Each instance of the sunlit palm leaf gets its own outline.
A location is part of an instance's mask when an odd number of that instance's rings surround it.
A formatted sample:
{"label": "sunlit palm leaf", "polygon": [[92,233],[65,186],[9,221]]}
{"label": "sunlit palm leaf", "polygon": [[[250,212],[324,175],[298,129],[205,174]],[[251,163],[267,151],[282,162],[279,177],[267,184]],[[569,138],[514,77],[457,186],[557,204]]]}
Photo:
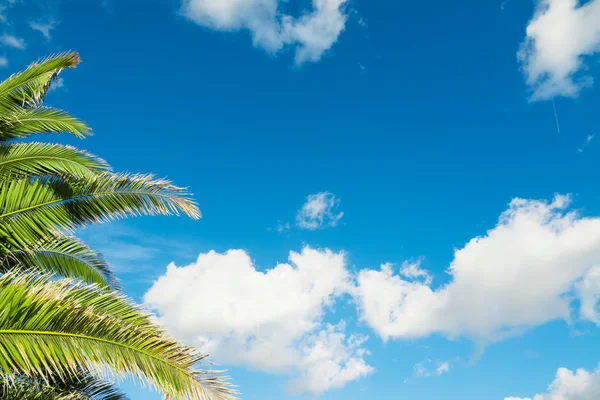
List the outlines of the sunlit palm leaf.
{"label": "sunlit palm leaf", "polygon": [[98,172],[107,171],[109,168],[105,161],[84,151],[79,150],[73,147],[46,143],[19,143],[0,145],[0,177],[11,174],[36,175],[47,175],[81,177],[92,176]]}
{"label": "sunlit palm leaf", "polygon": [[14,74],[0,83],[0,114],[13,110],[17,107],[25,108],[39,105],[50,87],[52,80],[55,79],[62,69],[75,67],[80,61],[79,55],[74,52],[67,52],[52,56],[32,64],[25,70]]}
{"label": "sunlit palm leaf", "polygon": [[35,379],[24,377],[16,377],[12,382],[5,379],[0,384],[0,398],[14,400],[128,400],[128,397],[122,392],[112,383],[108,381],[90,376],[82,375],[69,376],[65,381],[53,381],[47,382],[41,379]]}
{"label": "sunlit palm leaf", "polygon": [[23,138],[33,134],[50,133],[70,133],[81,138],[91,133],[90,129],[85,123],[61,110],[43,107],[37,107],[30,109],[19,109],[6,113],[0,114],[0,140],[7,140],[17,138]]}
{"label": "sunlit palm leaf", "polygon": [[52,236],[37,244],[33,244],[24,249],[14,250],[6,254],[4,265],[5,270],[21,269],[43,273],[51,273],[59,276],[80,279],[89,284],[97,284],[102,287],[106,287],[119,290],[119,282],[102,256],[75,237],[59,235]]}
{"label": "sunlit palm leaf", "polygon": [[175,186],[167,181],[154,179],[151,175],[129,175],[105,173],[88,178],[66,182],[60,179],[49,178],[31,179],[20,178],[0,181],[0,239],[14,248],[22,248],[60,230],[68,230],[94,223],[99,223],[128,216],[143,215],[177,215],[180,211],[193,218],[200,218],[200,213],[195,203],[188,196],[186,190]]}
{"label": "sunlit palm leaf", "polygon": [[[234,399],[235,395],[226,380],[217,372],[194,369],[194,365],[206,360],[204,355],[171,339],[156,325],[149,323],[150,317],[139,309],[133,314],[134,307],[120,295],[85,286],[72,280],[53,281],[48,277],[26,274],[7,273],[0,278],[0,361],[0,368],[7,377],[25,376],[64,380],[80,371],[87,371],[96,376],[108,376],[128,374],[148,383],[170,398],[185,398],[201,400]],[[89,304],[99,295],[117,306],[110,312],[104,312],[107,308]]]}

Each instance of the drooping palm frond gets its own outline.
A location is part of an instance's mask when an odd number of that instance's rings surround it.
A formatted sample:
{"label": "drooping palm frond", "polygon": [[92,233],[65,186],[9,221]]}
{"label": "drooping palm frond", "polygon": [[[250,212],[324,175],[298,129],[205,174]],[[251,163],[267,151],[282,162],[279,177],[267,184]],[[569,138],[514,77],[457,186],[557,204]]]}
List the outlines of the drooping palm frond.
{"label": "drooping palm frond", "polygon": [[195,219],[200,218],[200,213],[194,201],[190,199],[185,189],[174,186],[168,181],[157,179],[150,175],[133,175],[104,173],[91,177],[67,182],[61,179],[49,178],[0,180],[0,242],[7,243],[14,248],[21,248],[62,230],[71,230],[92,223],[99,223],[128,216],[145,215],[177,215],[181,212]]}
{"label": "drooping palm frond", "polygon": [[[153,386],[169,398],[183,398],[197,400],[228,400],[236,397],[227,380],[218,372],[194,369],[195,365],[206,360],[204,355],[168,337],[160,327],[151,323],[150,316],[134,306],[124,297],[113,292],[99,291],[97,287],[84,285],[72,280],[53,281],[50,277],[10,272],[0,277],[0,368],[8,379],[21,376],[66,381],[66,377],[85,371],[99,377],[129,374]],[[98,295],[104,300],[100,303],[92,304]]]}
{"label": "drooping palm frond", "polygon": [[37,107],[29,109],[18,109],[0,114],[0,141],[4,141],[16,138],[23,138],[34,134],[55,133],[70,133],[80,138],[84,137],[91,134],[90,128],[84,123],[78,119],[61,110],[44,107]]}
{"label": "drooping palm frond", "polygon": [[98,378],[83,374],[79,374],[66,377],[65,381],[56,380],[46,381],[39,379],[21,376],[11,380],[0,378],[0,398],[14,400],[128,400],[128,397],[115,386],[112,382]]}
{"label": "drooping palm frond", "polygon": [[110,168],[105,161],[84,151],[68,146],[46,143],[33,143],[0,144],[0,178],[7,175],[47,175],[77,177],[88,177],[106,171]]}
{"label": "drooping palm frond", "polygon": [[104,258],[97,252],[75,237],[64,235],[49,236],[40,243],[30,245],[23,249],[15,249],[11,251],[4,250],[5,252],[2,268],[5,271],[20,269],[28,271],[37,271],[43,274],[51,273],[61,277],[80,279],[89,284],[93,284],[119,291],[120,287],[118,280]]}
{"label": "drooping palm frond", "polygon": [[23,71],[14,74],[0,83],[0,115],[19,108],[26,108],[38,106],[42,102],[45,95],[50,87],[52,80],[56,78],[62,69],[75,67],[81,60],[77,52],[66,52],[43,59],[38,62],[32,64]]}

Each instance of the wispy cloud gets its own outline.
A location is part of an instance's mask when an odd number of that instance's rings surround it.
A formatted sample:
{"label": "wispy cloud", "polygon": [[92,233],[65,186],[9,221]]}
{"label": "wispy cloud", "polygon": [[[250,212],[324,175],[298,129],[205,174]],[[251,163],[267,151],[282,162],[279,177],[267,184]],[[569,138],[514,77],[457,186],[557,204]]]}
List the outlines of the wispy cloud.
{"label": "wispy cloud", "polygon": [[345,213],[337,211],[340,201],[335,195],[326,191],[306,196],[306,201],[296,213],[296,219],[293,225],[288,222],[278,221],[276,228],[267,228],[268,231],[276,231],[279,233],[287,233],[293,228],[312,231],[336,226]]}
{"label": "wispy cloud", "polygon": [[166,257],[171,258],[185,256],[193,257],[195,252],[186,242],[150,234],[131,228],[124,223],[114,223],[116,224],[92,226],[79,231],[79,236],[103,254],[119,275],[134,275],[136,279],[142,279],[150,282],[154,277],[149,274],[139,273],[143,271],[148,272],[157,266],[157,260]]}
{"label": "wispy cloud", "polygon": [[14,48],[19,49],[23,49],[26,47],[25,40],[22,38],[16,37],[16,36],[5,33],[1,35],[0,36],[0,44],[4,45],[5,46]]}
{"label": "wispy cloud", "polygon": [[58,22],[52,21],[45,22],[35,21],[30,21],[29,24],[30,28],[42,34],[46,40],[50,40],[51,38],[51,32],[58,24]]}
{"label": "wispy cloud", "polygon": [[18,0],[6,0],[0,3],[0,22],[5,23],[9,22],[6,16],[6,11],[12,7],[17,1]]}
{"label": "wispy cloud", "polygon": [[[427,359],[423,361],[418,363],[413,366],[413,373],[412,380],[419,378],[439,376],[449,372],[451,364],[451,360],[446,361]],[[409,380],[405,380],[405,384],[411,381]]]}
{"label": "wispy cloud", "polygon": [[6,67],[8,64],[8,59],[4,56],[0,56],[0,67]]}
{"label": "wispy cloud", "polygon": [[59,77],[53,81],[49,90],[52,91],[59,89],[64,87],[64,79],[61,77]]}
{"label": "wispy cloud", "polygon": [[[407,261],[403,262],[399,271],[400,275],[407,279],[412,281],[416,281],[421,280],[427,285],[431,284],[432,279],[428,271],[424,270],[420,266],[423,259],[419,259],[419,260],[412,262]],[[391,268],[391,264],[387,265]]]}
{"label": "wispy cloud", "polygon": [[323,192],[314,194],[308,196],[306,202],[298,212],[296,219],[296,224],[300,229],[313,230],[336,226],[340,219],[343,217],[344,213],[335,211],[341,201],[335,195],[329,192]]}
{"label": "wispy cloud", "polygon": [[586,137],[585,141],[582,146],[582,147],[578,149],[579,154],[580,153],[584,152],[584,151],[587,147],[594,139],[596,135],[597,134],[591,134]]}
{"label": "wispy cloud", "polygon": [[281,233],[289,231],[291,229],[291,225],[288,223],[283,223],[282,221],[278,221],[277,226],[277,232]]}

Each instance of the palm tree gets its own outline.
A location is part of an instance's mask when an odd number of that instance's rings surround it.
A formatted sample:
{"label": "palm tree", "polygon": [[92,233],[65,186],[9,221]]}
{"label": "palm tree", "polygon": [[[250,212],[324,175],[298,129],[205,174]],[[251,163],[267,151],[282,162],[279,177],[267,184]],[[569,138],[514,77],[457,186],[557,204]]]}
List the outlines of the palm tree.
{"label": "palm tree", "polygon": [[[135,215],[169,215],[182,213],[196,219],[200,217],[200,212],[186,190],[149,175],[115,174],[101,158],[71,147],[55,144],[12,141],[38,133],[70,133],[78,137],[89,135],[91,130],[84,123],[62,111],[42,106],[44,96],[62,69],[75,67],[79,62],[78,53],[63,53],[34,64],[0,83],[0,255],[2,262],[0,281],[0,365],[1,387],[9,398],[80,398],[101,399],[118,392],[101,379],[118,376],[131,376],[153,386],[168,398],[211,399],[235,399],[235,393],[220,372],[206,369],[206,356],[172,339],[148,314],[119,292],[118,282],[103,257],[73,235],[75,230],[87,225]],[[78,396],[64,397],[69,392]]]}
{"label": "palm tree", "polygon": [[206,362],[206,357],[193,348],[181,344],[167,335],[152,319],[151,315],[144,312],[121,294],[93,285],[87,285],[75,279],[52,279],[51,275],[26,274],[19,272],[9,272],[0,277],[0,368],[5,379],[17,381],[29,378],[39,382],[68,382],[83,372],[96,377],[131,376],[139,378],[161,391],[169,398],[212,399],[234,399],[234,394],[218,371],[195,370],[194,365]]}
{"label": "palm tree", "polygon": [[4,381],[0,383],[0,398],[15,400],[128,400],[127,396],[122,392],[111,382],[88,375],[82,374],[67,377],[69,379],[61,380],[51,380],[47,382],[28,378],[11,381]]}

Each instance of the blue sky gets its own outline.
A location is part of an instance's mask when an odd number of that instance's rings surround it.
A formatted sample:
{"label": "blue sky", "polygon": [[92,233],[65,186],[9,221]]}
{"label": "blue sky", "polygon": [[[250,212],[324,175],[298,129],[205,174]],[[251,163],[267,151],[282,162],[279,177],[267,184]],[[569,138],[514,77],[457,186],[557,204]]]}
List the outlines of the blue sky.
{"label": "blue sky", "polygon": [[[474,1],[395,2],[346,0],[48,0],[3,1],[0,59],[5,76],[43,55],[67,49],[79,50],[84,61],[76,70],[64,72],[46,101],[71,112],[91,124],[96,135],[84,142],[56,137],[102,156],[118,171],[153,172],[192,189],[205,216],[197,222],[181,218],[141,218],[86,229],[79,234],[107,255],[131,296],[153,308],[173,335],[210,352],[217,363],[227,368],[244,399],[483,399],[588,400],[600,398],[598,299],[600,295],[600,190],[597,185],[600,90],[594,82],[600,69],[600,0]],[[158,395],[124,384],[133,399],[159,399]]]}

